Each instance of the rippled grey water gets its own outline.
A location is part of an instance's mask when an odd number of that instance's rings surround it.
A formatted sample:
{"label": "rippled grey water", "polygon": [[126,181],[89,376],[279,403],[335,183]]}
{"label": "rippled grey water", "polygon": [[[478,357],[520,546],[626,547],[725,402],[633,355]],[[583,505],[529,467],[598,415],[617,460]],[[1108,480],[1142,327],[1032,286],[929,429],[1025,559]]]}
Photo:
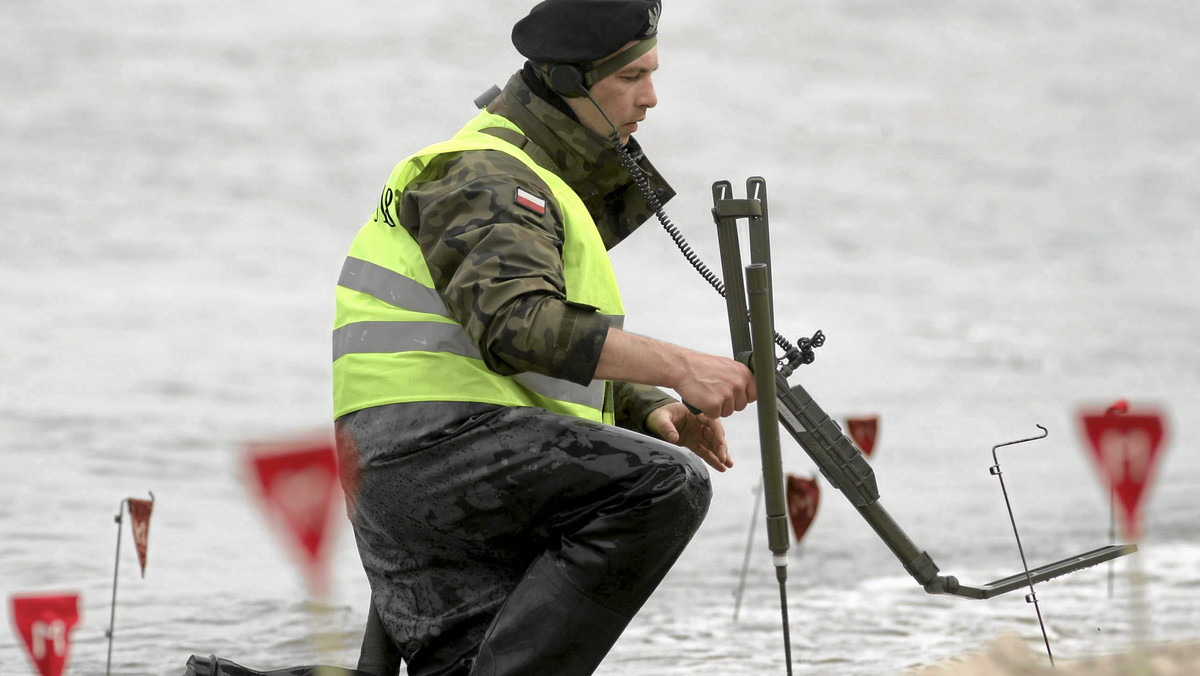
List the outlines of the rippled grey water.
{"label": "rippled grey water", "polygon": [[[668,4],[662,23],[660,102],[638,136],[681,194],[667,209],[709,263],[718,262],[708,214],[712,181],[763,175],[770,189],[778,324],[791,338],[823,328],[830,342],[798,378],[830,413],[882,415],[876,468],[885,507],[945,571],[975,584],[1018,571],[1020,564],[996,480],[988,474],[991,446],[1050,428],[1050,438],[1001,455],[1027,554],[1037,564],[1107,543],[1109,507],[1076,433],[1076,409],[1121,398],[1166,411],[1172,434],[1146,513],[1147,537],[1137,558],[1120,562],[1112,599],[1103,567],[1038,587],[1056,656],[1067,659],[1123,650],[1131,641],[1132,565],[1142,571],[1153,639],[1194,639],[1200,615],[1196,432],[1190,418],[1200,403],[1198,232],[1200,9],[1187,0],[1013,2],[759,1],[750,6],[694,0]],[[329,608],[317,609],[241,483],[243,443],[328,425],[328,341],[332,288],[343,254],[393,163],[423,143],[447,136],[472,112],[470,99],[518,67],[506,35],[525,2],[324,5],[316,2],[17,1],[5,3],[0,24],[0,322],[5,393],[0,402],[0,593],[76,589],[84,595],[70,673],[100,673],[105,662],[116,510],[121,499],[156,493],[147,575],[141,580],[125,534],[113,670],[123,674],[175,674],[191,653],[216,653],[261,669],[317,661],[353,664],[367,590],[346,528],[339,533]],[[1018,593],[982,603],[926,596],[842,498],[826,487],[817,522],[790,556],[790,612],[797,674],[889,674],[978,648],[1004,632],[1018,632],[1040,650],[1036,618]],[[783,674],[777,591],[760,527],[739,621],[731,618],[758,470],[753,414],[729,422],[739,466],[719,479],[712,513],[690,549],[615,648],[600,674]],[[616,253],[632,329],[714,352],[728,351],[723,306],[652,223]],[[0,635],[0,673],[30,673],[10,631]],[[811,474],[808,458],[787,441],[786,469]],[[311,637],[332,633],[333,648]]]}

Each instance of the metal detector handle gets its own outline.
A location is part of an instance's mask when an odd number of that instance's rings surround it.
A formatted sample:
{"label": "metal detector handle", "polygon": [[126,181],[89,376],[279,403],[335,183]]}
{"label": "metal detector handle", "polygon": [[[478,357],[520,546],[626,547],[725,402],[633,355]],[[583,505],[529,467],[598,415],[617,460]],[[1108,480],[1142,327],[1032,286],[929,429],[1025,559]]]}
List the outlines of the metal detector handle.
{"label": "metal detector handle", "polygon": [[[721,268],[726,290],[725,297],[729,322],[732,353],[738,359],[752,350],[752,343],[749,324],[747,320],[748,311],[743,280],[743,271],[737,229],[737,218],[762,217],[761,201],[748,199],[731,199],[732,187],[727,181],[719,181],[713,184],[714,205],[713,212],[721,255]],[[761,260],[751,260],[755,263],[766,263]]]}

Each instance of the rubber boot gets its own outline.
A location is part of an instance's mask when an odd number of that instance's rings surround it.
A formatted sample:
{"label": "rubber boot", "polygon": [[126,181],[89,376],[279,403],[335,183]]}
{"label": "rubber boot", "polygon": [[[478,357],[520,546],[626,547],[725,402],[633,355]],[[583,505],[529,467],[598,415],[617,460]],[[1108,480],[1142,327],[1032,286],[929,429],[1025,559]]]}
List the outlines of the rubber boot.
{"label": "rubber boot", "polygon": [[571,581],[554,554],[547,552],[534,563],[494,619],[481,646],[470,676],[586,676],[592,674],[617,640],[632,618],[610,610],[583,595]]}

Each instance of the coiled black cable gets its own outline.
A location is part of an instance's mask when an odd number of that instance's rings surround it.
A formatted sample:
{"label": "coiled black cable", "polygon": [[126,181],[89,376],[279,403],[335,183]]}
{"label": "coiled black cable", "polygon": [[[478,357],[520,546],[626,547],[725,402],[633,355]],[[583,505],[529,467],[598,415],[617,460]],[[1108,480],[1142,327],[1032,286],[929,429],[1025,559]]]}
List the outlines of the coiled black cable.
{"label": "coiled black cable", "polygon": [[619,133],[614,129],[610,137],[620,159],[632,176],[636,185],[646,198],[649,205],[668,234],[687,260],[699,273],[723,298],[726,294],[726,289],[721,279],[702,261],[664,211],[661,202],[651,189],[647,177],[625,145],[620,142]]}
{"label": "coiled black cable", "polygon": [[[651,189],[645,174],[625,145],[621,143],[619,134],[615,126],[609,121],[613,129],[609,138],[617,152],[621,162],[627,169],[661,224],[686,259],[693,267],[718,293],[722,298],[726,297],[726,288],[722,281],[696,254],[677,227],[673,224],[663,208],[661,202]],[[813,348],[820,347],[826,338],[820,330],[811,338],[800,339],[800,348],[795,346],[777,331],[774,334],[774,341],[784,352],[784,358],[777,360],[788,376],[799,365],[812,363],[815,358]]]}

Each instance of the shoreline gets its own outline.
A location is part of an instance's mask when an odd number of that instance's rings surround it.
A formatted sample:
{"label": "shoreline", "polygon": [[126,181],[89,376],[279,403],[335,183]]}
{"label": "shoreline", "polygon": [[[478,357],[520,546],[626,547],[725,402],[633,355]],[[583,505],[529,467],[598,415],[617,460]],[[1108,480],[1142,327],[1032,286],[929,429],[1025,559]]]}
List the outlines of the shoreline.
{"label": "shoreline", "polygon": [[1045,654],[1035,652],[1025,640],[1013,633],[1006,633],[999,637],[980,652],[948,659],[933,665],[903,672],[902,676],[1127,676],[1179,676],[1200,673],[1200,639],[1182,642],[1153,643],[1143,647],[1133,646],[1126,652],[1073,660],[1057,660],[1053,667]]}

